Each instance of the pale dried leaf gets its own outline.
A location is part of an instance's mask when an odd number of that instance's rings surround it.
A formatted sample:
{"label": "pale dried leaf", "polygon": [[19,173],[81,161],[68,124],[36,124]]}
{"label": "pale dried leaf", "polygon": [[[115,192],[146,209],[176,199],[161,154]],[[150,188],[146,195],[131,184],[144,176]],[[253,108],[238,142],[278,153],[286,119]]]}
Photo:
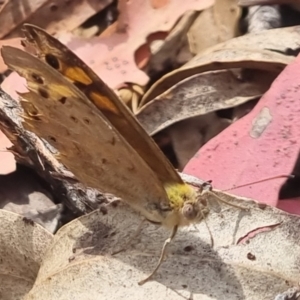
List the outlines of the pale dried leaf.
{"label": "pale dried leaf", "polygon": [[[186,12],[190,10],[201,10],[214,4],[214,0],[191,0],[187,1],[175,0],[170,1],[164,6],[157,9],[153,8],[150,1],[138,0],[133,1],[126,1],[126,7],[128,23],[126,29],[122,33],[114,23],[110,29],[110,27],[98,37],[88,40],[84,40],[68,36],[60,36],[60,40],[68,46],[72,50],[96,72],[98,76],[104,80],[112,88],[117,88],[125,82],[133,82],[137,84],[144,85],[148,82],[149,78],[144,72],[137,68],[135,57],[135,52],[138,48],[147,43],[148,36],[157,32],[169,32],[173,27],[177,20]],[[99,53],[101,53],[101,57],[99,59]]]}
{"label": "pale dried leaf", "polygon": [[38,9],[49,2],[49,0],[41,0],[27,1],[13,0],[9,0],[1,7],[0,14],[0,38],[2,38],[9,34],[15,27],[19,25],[23,22],[33,13]]}
{"label": "pale dried leaf", "polygon": [[179,122],[169,127],[167,131],[170,137],[173,148],[178,164],[178,170],[181,171],[189,161],[206,142],[215,136],[231,124],[230,120],[221,118],[214,113],[207,113],[207,114],[187,119]]}
{"label": "pale dried leaf", "polygon": [[[292,61],[294,57],[275,52],[262,49],[263,47],[277,50],[273,42],[268,45],[262,41],[265,40],[271,31],[273,36],[273,29],[263,34],[258,33],[236,38],[224,43],[211,48],[204,53],[200,53],[182,67],[167,74],[161,78],[147,91],[142,100],[141,105],[146,103],[172,86],[185,78],[201,72],[224,69],[235,68],[247,68],[273,71],[278,73],[288,64]],[[285,39],[290,48],[298,48],[300,43],[296,41],[293,41]],[[293,30],[299,30],[299,33],[295,32],[289,35],[291,39],[294,38],[300,39],[300,27],[298,27]],[[282,34],[279,34],[279,39],[284,38]],[[282,46],[282,52],[284,52],[286,47],[283,50],[283,43]],[[256,35],[258,38],[254,39]]]}
{"label": "pale dried leaf", "polygon": [[164,93],[158,96],[139,110],[136,116],[148,133],[152,135],[179,121],[192,117],[201,115],[218,110],[237,106],[261,95],[269,88],[271,82],[262,82],[253,78],[247,81],[242,81],[229,70],[223,70],[199,74],[189,77],[175,85]]}
{"label": "pale dried leaf", "polygon": [[[249,208],[249,211],[244,211],[219,203],[222,210],[219,214],[213,211],[209,215],[207,221],[214,238],[214,248],[210,244],[210,237],[204,222],[181,230],[169,248],[169,254],[156,275],[154,281],[138,287],[137,282],[145,277],[153,268],[158,259],[163,242],[168,236],[169,232],[163,228],[153,224],[145,224],[142,232],[125,252],[112,256],[108,253],[121,249],[136,230],[141,218],[124,205],[116,207],[108,206],[107,210],[97,211],[73,221],[59,230],[54,239],[52,246],[46,254],[34,287],[25,299],[41,299],[45,300],[60,299],[110,299],[137,299],[187,299],[193,295],[193,300],[214,299],[254,299],[271,299],[299,282],[300,240],[299,232],[300,218],[268,206],[264,207],[252,201],[247,201],[219,192],[218,195],[233,203]],[[215,196],[209,196],[209,203],[216,201]]]}
{"label": "pale dried leaf", "polygon": [[282,4],[300,4],[300,1],[298,0],[239,0],[238,3],[241,6],[248,6],[261,5],[265,5]]}
{"label": "pale dried leaf", "polygon": [[282,21],[281,16],[280,9],[279,5],[263,5],[261,6],[253,6],[249,7],[248,12],[247,19],[246,17],[247,24],[248,22],[247,27],[248,27],[247,32],[252,33],[261,31],[266,30],[282,27]]}
{"label": "pale dried leaf", "polygon": [[[57,0],[45,1],[42,6],[37,7],[33,10],[26,11],[26,18],[22,20],[22,23],[19,22],[19,26],[14,29],[9,35],[10,37],[15,36],[19,36],[21,28],[21,24],[26,20],[27,23],[31,23],[43,28],[51,34],[55,34],[61,31],[68,32],[73,30],[79,26],[92,16],[103,9],[107,6],[113,2],[113,0],[83,0],[61,1]],[[19,2],[14,5],[20,6]],[[13,11],[16,11],[15,7]]]}
{"label": "pale dried leaf", "polygon": [[52,240],[52,234],[50,233],[39,225],[32,223],[21,216],[4,210],[0,210],[0,283],[0,299],[11,300],[23,299],[23,296],[30,290],[33,285],[39,269],[44,254]]}
{"label": "pale dried leaf", "polygon": [[238,26],[239,28],[239,22],[241,15],[241,8],[237,4],[237,0],[216,0],[215,5],[211,7],[204,10],[198,17],[191,27],[188,33],[188,37],[191,51],[194,54],[196,54],[203,50],[222,42],[229,40],[235,37],[239,34]]}
{"label": "pale dried leaf", "polygon": [[[184,46],[186,44],[187,34],[188,31],[198,14],[198,12],[194,11],[189,11],[184,14],[159,47],[152,52],[146,67],[145,66],[144,70],[150,77],[155,76],[155,73],[163,72],[166,67],[178,67],[178,63],[179,63],[177,59],[178,53]],[[190,59],[192,56],[190,53]]]}

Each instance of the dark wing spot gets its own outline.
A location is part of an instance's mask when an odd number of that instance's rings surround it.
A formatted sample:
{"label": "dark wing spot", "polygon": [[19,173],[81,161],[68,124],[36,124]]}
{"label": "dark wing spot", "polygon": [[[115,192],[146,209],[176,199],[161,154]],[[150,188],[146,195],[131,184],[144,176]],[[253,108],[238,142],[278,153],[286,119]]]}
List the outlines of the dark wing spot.
{"label": "dark wing spot", "polygon": [[58,7],[56,4],[51,4],[50,6],[50,10],[54,12],[55,11],[59,8]]}
{"label": "dark wing spot", "polygon": [[72,118],[70,119],[76,123],[78,123],[78,119],[76,117],[72,116],[69,118]]}
{"label": "dark wing spot", "polygon": [[54,137],[50,136],[49,135],[49,139],[53,142],[56,143],[56,139]]}
{"label": "dark wing spot", "polygon": [[90,120],[86,118],[83,119],[86,124],[89,125],[90,124]]}
{"label": "dark wing spot", "polygon": [[44,84],[44,80],[43,79],[40,75],[33,73],[31,75],[34,81],[40,84]]}
{"label": "dark wing spot", "polygon": [[67,99],[66,97],[63,97],[57,101],[61,102],[59,103],[65,104]]}
{"label": "dark wing spot", "polygon": [[58,59],[53,55],[51,54],[46,54],[45,59],[48,64],[49,65],[55,69],[58,70],[60,66],[59,63]]}
{"label": "dark wing spot", "polygon": [[44,98],[48,99],[49,97],[49,95],[47,91],[43,89],[39,88],[38,91],[41,97],[42,96]]}

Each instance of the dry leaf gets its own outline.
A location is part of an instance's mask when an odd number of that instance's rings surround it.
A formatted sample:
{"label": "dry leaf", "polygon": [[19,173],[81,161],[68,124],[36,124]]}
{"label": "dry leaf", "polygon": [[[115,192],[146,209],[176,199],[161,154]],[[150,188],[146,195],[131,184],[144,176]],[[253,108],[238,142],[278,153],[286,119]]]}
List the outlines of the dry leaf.
{"label": "dry leaf", "polygon": [[0,14],[0,38],[7,36],[15,27],[19,25],[23,22],[33,13],[48,2],[47,0],[24,1],[14,0],[9,0],[1,7]]}
{"label": "dry leaf", "polygon": [[32,223],[29,219],[25,219],[21,216],[4,210],[0,210],[0,221],[1,225],[0,230],[0,279],[1,283],[0,288],[0,299],[13,300],[23,299],[24,295],[30,290],[34,283],[44,254],[52,240],[52,234],[50,233],[39,225]]}
{"label": "dry leaf", "polygon": [[174,153],[175,153],[178,165],[177,168],[181,172],[185,166],[189,161],[206,142],[215,136],[231,124],[230,120],[218,117],[214,112],[184,120],[174,124],[168,128],[167,132],[170,137]]}
{"label": "dry leaf", "polygon": [[[149,35],[156,32],[169,32],[179,18],[188,10],[201,10],[212,5],[215,0],[186,0],[188,1],[174,0],[170,1],[164,6],[157,9],[153,8],[150,1],[140,0],[126,2],[128,17],[128,25],[125,32],[118,32],[116,24],[112,29],[108,27],[109,35],[106,31],[99,37],[88,40],[84,40],[68,36],[60,36],[61,40],[93,69],[97,74],[101,78],[112,88],[116,88],[125,81],[134,83],[144,85],[148,82],[148,76],[142,71],[138,69],[135,62],[134,53],[141,45],[145,44]],[[101,53],[101,58],[99,61],[99,53]],[[145,22],[145,20],[151,20],[151,22]]]}
{"label": "dry leaf", "polygon": [[213,6],[204,10],[198,17],[191,27],[188,33],[188,37],[191,51],[193,54],[197,54],[203,50],[222,42],[229,40],[237,36],[238,32],[239,23],[241,15],[241,8],[237,4],[237,0],[216,0]]}
{"label": "dry leaf", "polygon": [[[151,46],[151,57],[149,54],[147,66],[143,70],[148,74],[150,78],[155,77],[166,69],[176,68],[180,65],[182,65],[182,61],[178,59],[178,54],[181,50],[187,43],[187,33],[198,14],[198,12],[194,11],[190,11],[185,13],[168,35],[161,43],[156,49],[152,49],[152,42]],[[192,59],[192,54],[185,54],[188,59]],[[136,50],[136,56],[137,57],[139,50]]]}
{"label": "dry leaf", "polygon": [[164,93],[158,96],[140,109],[136,116],[148,133],[152,135],[179,121],[192,117],[201,115],[218,110],[236,106],[253,99],[264,93],[269,87],[272,82],[265,82],[257,81],[255,77],[248,81],[242,81],[229,70],[216,71],[199,74],[189,77],[175,85]]}
{"label": "dry leaf", "polygon": [[252,33],[261,31],[266,30],[282,27],[282,20],[281,16],[280,7],[279,5],[264,5],[262,6],[253,6],[249,7],[247,16],[246,21],[248,24],[247,28],[248,26],[247,32]]}
{"label": "dry leaf", "polygon": [[187,77],[200,72],[228,68],[255,68],[263,70],[270,70],[273,65],[275,71],[279,72],[283,69],[285,65],[292,61],[293,57],[284,54],[287,50],[287,45],[290,52],[295,52],[299,47],[299,43],[297,42],[300,38],[300,25],[294,27],[275,29],[264,32],[255,33],[232,39],[226,42],[219,44],[200,53],[184,66],[165,75],[161,78],[147,91],[142,100],[141,105],[146,103],[179,81]]}
{"label": "dry leaf", "polygon": [[19,165],[16,172],[4,176],[0,176],[0,208],[10,211],[29,218],[38,223],[51,232],[54,233],[57,228],[58,223],[61,219],[62,206],[54,204],[51,194],[40,185],[39,181],[39,177],[29,169]]}
{"label": "dry leaf", "polygon": [[291,4],[295,5],[300,4],[300,1],[298,0],[239,0],[238,3],[241,6],[247,6],[262,5],[266,5],[283,4]]}
{"label": "dry leaf", "polygon": [[181,230],[173,243],[169,247],[168,255],[154,281],[138,287],[137,282],[149,272],[157,261],[163,242],[168,235],[168,231],[156,225],[147,223],[138,237],[132,241],[126,252],[111,257],[110,252],[120,249],[134,233],[140,221],[140,217],[123,205],[116,207],[109,206],[105,212],[95,211],[68,224],[58,231],[51,246],[44,257],[35,285],[25,299],[41,299],[45,300],[60,299],[118,299],[130,298],[141,299],[188,299],[192,295],[194,300],[201,299],[252,299],[272,299],[292,286],[296,286],[300,279],[299,264],[300,259],[299,230],[300,222],[299,217],[288,214],[270,206],[261,207],[252,201],[248,201],[221,193],[217,193],[228,201],[250,208],[248,212],[215,203],[213,195],[209,200],[213,208],[222,208],[222,212],[212,212],[208,217],[207,222],[214,237],[214,248],[210,244],[210,236],[204,222]]}
{"label": "dry leaf", "polygon": [[[221,189],[226,189],[283,174],[291,174],[298,157],[300,145],[300,131],[299,114],[300,108],[299,95],[300,61],[298,56],[278,77],[273,83],[271,87],[260,100],[253,110],[246,116],[234,123],[220,134],[202,147],[186,167],[184,171],[195,176],[199,176],[206,180],[213,180],[214,187]],[[280,178],[238,188],[234,190],[236,194],[253,198],[259,201],[265,201],[269,204],[276,205],[278,201],[279,192],[286,178]],[[299,207],[299,200],[296,205]]]}
{"label": "dry leaf", "polygon": [[71,31],[81,25],[82,23],[95,14],[100,11],[113,2],[112,0],[74,0],[70,1],[46,0],[32,0],[28,3],[12,0],[11,0],[0,14],[0,37],[7,36],[12,37],[19,36],[22,23],[26,22],[34,24],[45,29],[51,34],[55,34],[61,31]]}

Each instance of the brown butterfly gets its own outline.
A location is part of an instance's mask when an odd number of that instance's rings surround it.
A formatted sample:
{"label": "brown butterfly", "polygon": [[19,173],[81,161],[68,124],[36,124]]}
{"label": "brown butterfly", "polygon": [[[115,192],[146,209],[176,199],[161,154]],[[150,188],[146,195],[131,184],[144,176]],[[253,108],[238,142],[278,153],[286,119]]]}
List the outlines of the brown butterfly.
{"label": "brown butterfly", "polygon": [[104,192],[112,193],[121,198],[150,221],[161,224],[172,229],[171,235],[164,245],[159,262],[155,269],[141,284],[150,279],[157,270],[163,259],[166,246],[174,237],[179,226],[186,226],[200,221],[208,214],[209,210],[204,196],[182,180],[179,175],[154,142],[148,135],[125,105],[107,85],[85,64],[73,53],[56,39],[38,27],[31,25],[25,25],[24,30],[27,38],[25,45],[36,50],[39,58],[16,48],[6,46],[1,49],[3,58],[6,64],[26,79],[29,92],[21,94],[21,101],[24,111],[24,127],[46,140],[60,152],[56,158],[73,173],[77,179],[87,186],[99,189]]}

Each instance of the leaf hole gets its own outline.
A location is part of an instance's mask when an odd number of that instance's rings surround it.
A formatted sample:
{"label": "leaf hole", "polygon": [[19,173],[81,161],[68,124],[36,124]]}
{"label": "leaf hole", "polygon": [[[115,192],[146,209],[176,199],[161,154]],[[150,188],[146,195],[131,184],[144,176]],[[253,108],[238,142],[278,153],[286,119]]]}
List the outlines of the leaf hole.
{"label": "leaf hole", "polygon": [[193,246],[186,246],[185,248],[184,246],[184,251],[186,252],[190,252],[195,249],[194,248]]}

